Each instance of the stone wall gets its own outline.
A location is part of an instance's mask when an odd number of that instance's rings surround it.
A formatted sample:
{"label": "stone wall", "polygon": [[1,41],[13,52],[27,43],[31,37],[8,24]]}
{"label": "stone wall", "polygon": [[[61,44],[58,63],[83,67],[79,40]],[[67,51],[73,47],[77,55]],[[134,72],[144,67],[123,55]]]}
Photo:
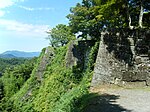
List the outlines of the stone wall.
{"label": "stone wall", "polygon": [[144,32],[140,31],[116,31],[118,32],[111,31],[110,33],[107,31],[102,33],[100,44],[95,67],[94,69],[94,73],[93,78],[91,84],[91,86],[96,86],[100,84],[115,84],[124,85],[131,82],[137,83],[135,82],[144,82],[144,85],[150,85],[150,59],[149,55],[150,47],[150,30],[149,32],[148,30]]}
{"label": "stone wall", "polygon": [[70,44],[67,51],[66,56],[66,67],[75,67],[79,69],[81,71],[85,69],[86,69],[87,65],[88,57],[88,55],[90,51],[91,47],[95,45],[95,41],[89,40],[82,40],[78,41],[74,41],[70,42]]}
{"label": "stone wall", "polygon": [[50,47],[46,47],[45,50],[44,54],[43,55],[40,60],[39,64],[38,64],[36,72],[35,70],[35,75],[37,79],[39,82],[43,81],[44,71],[46,70],[46,66],[49,64],[50,64],[51,61],[54,57],[54,49],[53,48],[49,46]]}

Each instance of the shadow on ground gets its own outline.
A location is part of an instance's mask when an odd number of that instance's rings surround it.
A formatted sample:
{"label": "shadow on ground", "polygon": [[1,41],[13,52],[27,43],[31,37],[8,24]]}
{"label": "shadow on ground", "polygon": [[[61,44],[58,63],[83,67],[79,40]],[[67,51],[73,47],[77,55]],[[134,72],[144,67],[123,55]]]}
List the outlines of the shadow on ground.
{"label": "shadow on ground", "polygon": [[97,94],[92,94],[94,93],[90,94],[82,96],[83,97],[79,100],[78,105],[80,108],[81,109],[82,107],[82,112],[133,112],[130,110],[128,110],[124,108],[117,104],[115,104],[116,100],[119,99],[119,96],[106,94],[99,95]]}

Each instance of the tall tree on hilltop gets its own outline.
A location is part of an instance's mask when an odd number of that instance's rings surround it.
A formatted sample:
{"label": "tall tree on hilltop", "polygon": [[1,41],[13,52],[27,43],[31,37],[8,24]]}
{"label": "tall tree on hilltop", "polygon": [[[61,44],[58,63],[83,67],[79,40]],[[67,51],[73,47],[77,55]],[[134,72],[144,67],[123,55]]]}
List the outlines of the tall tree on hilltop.
{"label": "tall tree on hilltop", "polygon": [[47,32],[49,35],[50,36],[46,39],[49,39],[50,43],[53,47],[57,47],[66,45],[69,41],[75,39],[75,35],[71,32],[70,27],[63,24],[58,24],[57,26],[48,32]]}
{"label": "tall tree on hilltop", "polygon": [[103,26],[102,22],[98,21],[99,20],[95,17],[98,15],[99,7],[95,6],[94,8],[91,3],[91,2],[87,0],[87,1],[84,0],[81,5],[80,3],[79,5],[79,2],[76,6],[76,7],[71,8],[71,15],[70,13],[67,17],[70,21],[69,25],[71,28],[71,30],[74,34],[77,33],[81,32],[82,33],[78,36],[86,39],[88,34],[92,39],[97,39],[100,35],[100,28],[101,30]]}
{"label": "tall tree on hilltop", "polygon": [[[96,39],[99,38],[101,30],[105,28],[130,28],[130,29],[139,27],[142,28],[143,26],[143,19],[144,21],[144,25],[149,26],[149,21],[150,17],[148,17],[150,9],[150,1],[148,0],[83,0],[81,4],[78,3],[75,8],[71,8],[71,14],[70,14],[67,16],[70,21],[69,26],[70,24],[71,30],[74,33],[82,32],[81,33],[80,37],[81,36],[84,38],[86,38],[88,34],[92,39]],[[147,12],[146,16],[144,16],[145,14],[145,12]],[[142,17],[147,17],[145,18]]]}

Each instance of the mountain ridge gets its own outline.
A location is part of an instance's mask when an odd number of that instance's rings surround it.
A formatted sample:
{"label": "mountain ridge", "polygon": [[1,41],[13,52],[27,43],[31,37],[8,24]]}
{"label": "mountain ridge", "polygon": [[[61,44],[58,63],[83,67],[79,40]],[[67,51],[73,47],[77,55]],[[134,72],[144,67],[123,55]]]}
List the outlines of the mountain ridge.
{"label": "mountain ridge", "polygon": [[3,58],[27,58],[38,57],[40,54],[40,52],[28,52],[22,51],[12,50],[10,51],[6,51],[0,54],[0,57]]}
{"label": "mountain ridge", "polygon": [[0,58],[15,58],[17,57],[11,54],[0,54]]}

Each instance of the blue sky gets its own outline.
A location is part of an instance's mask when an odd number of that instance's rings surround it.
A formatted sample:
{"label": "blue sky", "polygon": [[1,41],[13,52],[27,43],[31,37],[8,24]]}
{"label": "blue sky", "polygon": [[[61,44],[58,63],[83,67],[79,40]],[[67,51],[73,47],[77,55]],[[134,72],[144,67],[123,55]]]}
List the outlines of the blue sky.
{"label": "blue sky", "polygon": [[83,1],[81,0],[0,0],[0,53],[9,50],[32,51],[39,51],[44,47],[48,46],[49,44],[48,40],[44,39],[47,37],[46,31],[54,27],[58,24],[67,24],[68,22],[66,15],[70,13],[70,7],[72,7],[76,5],[76,3]]}

